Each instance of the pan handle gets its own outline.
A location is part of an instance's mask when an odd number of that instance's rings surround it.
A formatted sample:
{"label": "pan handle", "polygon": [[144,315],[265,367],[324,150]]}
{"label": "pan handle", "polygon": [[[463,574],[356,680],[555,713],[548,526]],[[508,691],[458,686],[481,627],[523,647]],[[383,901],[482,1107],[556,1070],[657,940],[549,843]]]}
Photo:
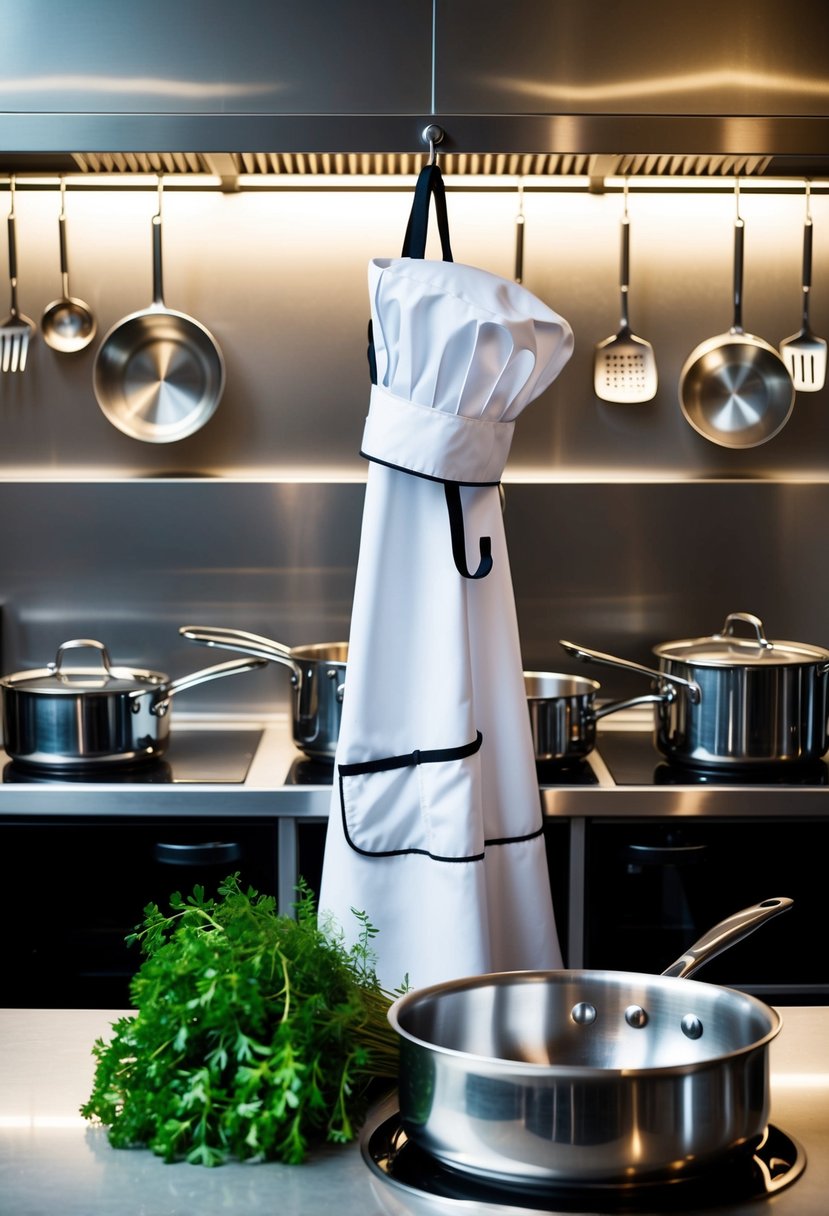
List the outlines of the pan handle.
{"label": "pan handle", "polygon": [[776,897],[748,907],[728,917],[707,932],[678,959],[661,973],[664,977],[684,978],[734,944],[745,938],[767,921],[792,907],[793,900],[786,897]]}
{"label": "pan handle", "polygon": [[[261,658],[249,658],[233,660],[191,673],[170,683],[163,694],[151,707],[150,712],[157,717],[164,717],[168,711],[172,697],[178,693],[202,683],[266,666],[266,660]],[[133,699],[133,709],[137,712],[139,707],[137,699],[147,695],[150,690],[137,690],[130,694]]]}
{"label": "pan handle", "polygon": [[281,663],[291,669],[293,681],[298,689],[302,678],[302,668],[294,658],[291,650],[288,646],[257,634],[229,627],[187,625],[179,628],[179,634],[186,639],[210,646],[256,657],[269,661]]}
{"label": "pan handle", "polygon": [[[642,665],[633,661],[620,658],[586,648],[574,643],[561,639],[559,643],[568,654],[575,658],[585,661],[594,661],[632,671],[686,690],[692,703],[697,704],[701,698],[701,690],[696,682]],[[666,692],[658,698],[663,701],[670,700],[671,694]]]}

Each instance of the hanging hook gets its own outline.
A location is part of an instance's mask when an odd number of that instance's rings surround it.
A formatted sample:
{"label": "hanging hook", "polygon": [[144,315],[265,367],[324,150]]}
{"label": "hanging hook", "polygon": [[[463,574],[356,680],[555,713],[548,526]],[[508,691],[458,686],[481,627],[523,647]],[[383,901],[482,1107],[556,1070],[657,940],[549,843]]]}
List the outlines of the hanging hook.
{"label": "hanging hook", "polygon": [[429,124],[422,132],[422,140],[429,145],[429,157],[427,166],[437,165],[437,154],[436,147],[443,141],[445,133],[441,127],[435,124]]}
{"label": "hanging hook", "polygon": [[625,175],[623,181],[623,218],[624,222],[628,222],[628,208],[629,184],[627,175]]}
{"label": "hanging hook", "polygon": [[735,177],[735,222],[741,226],[743,222],[740,213],[740,184],[739,177]]}
{"label": "hanging hook", "polygon": [[807,179],[805,182],[805,198],[806,212],[805,221],[807,225],[812,225],[811,204],[810,192],[811,188],[811,182]]}
{"label": "hanging hook", "polygon": [[10,199],[10,208],[9,219],[15,219],[15,188],[16,184],[15,175],[11,174],[9,179]]}

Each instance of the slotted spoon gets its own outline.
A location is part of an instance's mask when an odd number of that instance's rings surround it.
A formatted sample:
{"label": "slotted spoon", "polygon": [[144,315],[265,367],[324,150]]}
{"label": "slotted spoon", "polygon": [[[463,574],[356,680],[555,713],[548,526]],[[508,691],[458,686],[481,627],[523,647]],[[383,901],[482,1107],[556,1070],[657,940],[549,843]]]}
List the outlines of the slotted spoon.
{"label": "slotted spoon", "polygon": [[30,339],[35,330],[34,323],[17,309],[17,270],[14,201],[14,178],[10,183],[11,206],[7,221],[8,226],[9,272],[11,292],[11,303],[9,316],[0,323],[0,369],[3,373],[24,371],[25,367]]}
{"label": "slotted spoon", "polygon": [[596,345],[594,359],[594,389],[596,396],[605,401],[620,403],[647,402],[655,397],[658,381],[655,357],[652,344],[632,333],[628,317],[630,224],[626,204],[621,229],[621,269],[620,274],[621,324],[618,332]]}
{"label": "slotted spoon", "polygon": [[809,313],[811,285],[813,227],[808,208],[808,195],[807,191],[807,214],[804,229],[802,286],[803,314],[802,327],[798,332],[780,343],[779,352],[790,373],[796,392],[815,392],[822,389],[826,380],[827,341],[814,335],[810,325]]}

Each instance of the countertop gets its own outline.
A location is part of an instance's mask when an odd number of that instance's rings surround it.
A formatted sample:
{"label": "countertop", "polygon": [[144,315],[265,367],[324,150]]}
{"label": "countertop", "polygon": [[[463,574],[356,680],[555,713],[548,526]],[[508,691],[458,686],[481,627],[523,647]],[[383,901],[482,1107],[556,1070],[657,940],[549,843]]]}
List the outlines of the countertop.
{"label": "countertop", "polygon": [[[90,1050],[96,1037],[107,1034],[120,1011],[0,1010],[0,1216],[253,1216],[314,1216],[335,1209],[338,1216],[403,1216],[407,1213],[487,1213],[486,1207],[440,1200],[411,1203],[394,1188],[374,1179],[356,1144],[322,1149],[302,1166],[233,1163],[213,1169],[183,1164],[167,1165],[146,1150],[113,1150],[103,1128],[86,1125],[77,1110],[89,1094],[95,1065]],[[829,1192],[829,1008],[784,1007],[783,1029],[771,1047],[771,1121],[803,1145],[808,1163],[802,1177],[773,1197],[706,1209],[736,1216],[757,1216],[773,1208],[775,1216],[824,1216]],[[492,1207],[493,1216],[507,1209]]]}

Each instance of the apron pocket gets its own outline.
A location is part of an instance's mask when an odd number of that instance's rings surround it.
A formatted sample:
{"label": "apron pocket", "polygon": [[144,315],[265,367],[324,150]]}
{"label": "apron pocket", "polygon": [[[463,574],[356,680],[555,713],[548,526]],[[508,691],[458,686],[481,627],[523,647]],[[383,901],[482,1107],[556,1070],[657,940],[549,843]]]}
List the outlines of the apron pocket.
{"label": "apron pocket", "polygon": [[482,859],[484,851],[483,827],[480,814],[480,751],[482,736],[479,731],[474,742],[459,747],[421,751],[359,763],[338,765],[340,797],[345,839],[356,852],[370,856],[389,856],[411,853],[425,854],[434,860],[452,862]]}

